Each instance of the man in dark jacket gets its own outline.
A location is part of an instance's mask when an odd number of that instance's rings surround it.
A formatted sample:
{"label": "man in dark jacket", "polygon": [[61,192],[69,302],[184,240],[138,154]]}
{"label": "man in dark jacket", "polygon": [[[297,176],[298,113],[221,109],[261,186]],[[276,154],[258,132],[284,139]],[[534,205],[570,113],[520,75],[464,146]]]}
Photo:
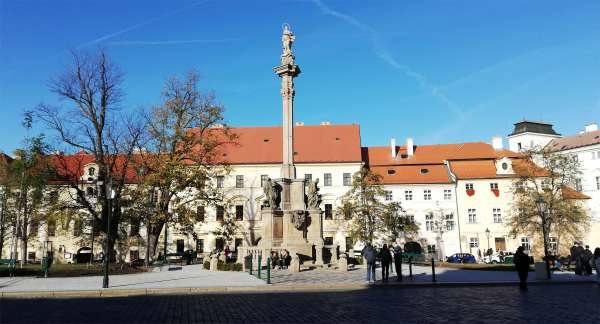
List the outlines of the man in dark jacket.
{"label": "man in dark jacket", "polygon": [[361,253],[366,262],[367,266],[367,270],[366,279],[367,282],[375,282],[376,280],[375,270],[376,266],[376,259],[377,255],[375,250],[373,248],[370,243],[367,243],[366,246]]}
{"label": "man in dark jacket", "polygon": [[402,266],[402,249],[399,244],[394,249],[394,260],[396,271],[397,276],[397,280],[400,281],[402,280],[402,274],[401,270]]}
{"label": "man in dark jacket", "polygon": [[379,257],[381,261],[382,271],[382,282],[387,282],[389,278],[389,271],[391,260],[391,254],[389,249],[388,248],[387,244],[384,244],[381,250],[380,249]]}
{"label": "man in dark jacket", "polygon": [[524,251],[524,247],[520,246],[514,256],[513,262],[518,273],[520,282],[520,289],[527,290],[527,281],[530,263],[530,259],[528,255]]}

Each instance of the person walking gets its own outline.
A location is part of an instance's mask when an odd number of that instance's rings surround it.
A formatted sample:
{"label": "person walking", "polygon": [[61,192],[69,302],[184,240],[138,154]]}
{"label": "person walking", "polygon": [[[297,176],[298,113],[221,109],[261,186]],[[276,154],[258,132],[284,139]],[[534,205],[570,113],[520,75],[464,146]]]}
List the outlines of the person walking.
{"label": "person walking", "polygon": [[398,282],[402,280],[401,268],[402,260],[402,249],[399,244],[397,245],[396,245],[393,251],[394,253],[394,260],[397,278]]}
{"label": "person walking", "polygon": [[371,282],[375,282],[376,278],[375,272],[376,264],[376,256],[377,258],[376,252],[371,245],[371,243],[367,243],[361,254],[365,260],[367,265],[366,282],[371,283]]}
{"label": "person walking", "polygon": [[515,253],[513,262],[514,262],[516,270],[517,270],[520,282],[519,286],[521,290],[527,290],[527,281],[530,263],[530,259],[527,253],[525,253],[524,249],[521,245]]}
{"label": "person walking", "polygon": [[391,260],[391,253],[389,249],[388,248],[387,244],[384,244],[381,250],[380,249],[379,257],[381,261],[382,271],[382,282],[387,282],[389,279],[389,272]]}
{"label": "person walking", "polygon": [[597,282],[600,287],[600,247],[598,248],[596,248],[594,252],[594,261],[596,269],[597,281]]}

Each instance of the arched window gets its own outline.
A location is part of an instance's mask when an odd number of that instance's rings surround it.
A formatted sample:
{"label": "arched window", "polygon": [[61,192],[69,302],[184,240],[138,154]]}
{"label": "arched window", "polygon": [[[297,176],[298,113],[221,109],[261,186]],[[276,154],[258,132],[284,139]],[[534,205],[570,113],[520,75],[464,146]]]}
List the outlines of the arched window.
{"label": "arched window", "polygon": [[88,170],[88,175],[90,176],[94,176],[95,174],[95,169],[94,167],[90,167]]}

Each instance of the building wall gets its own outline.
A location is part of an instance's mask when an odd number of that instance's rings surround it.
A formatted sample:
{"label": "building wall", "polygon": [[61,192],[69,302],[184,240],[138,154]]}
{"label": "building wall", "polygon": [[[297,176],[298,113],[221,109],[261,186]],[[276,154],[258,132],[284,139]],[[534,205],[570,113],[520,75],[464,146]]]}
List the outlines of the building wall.
{"label": "building wall", "polygon": [[[531,149],[537,147],[541,148],[548,144],[551,140],[557,138],[561,137],[556,135],[543,134],[531,133],[527,132],[510,136],[507,137],[508,141],[509,149],[514,152],[518,152],[524,150]],[[521,149],[519,149],[519,142],[521,145]]]}

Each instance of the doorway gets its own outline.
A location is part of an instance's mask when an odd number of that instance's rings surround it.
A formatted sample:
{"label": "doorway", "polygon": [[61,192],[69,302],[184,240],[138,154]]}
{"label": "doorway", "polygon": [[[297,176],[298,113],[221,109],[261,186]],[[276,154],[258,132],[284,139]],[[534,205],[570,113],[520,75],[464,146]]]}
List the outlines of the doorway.
{"label": "doorway", "polygon": [[506,251],[506,239],[503,237],[500,238],[496,237],[495,240],[495,248],[496,252],[501,251]]}
{"label": "doorway", "polygon": [[178,239],[176,242],[177,248],[177,252],[178,254],[182,254],[184,251],[184,240],[182,239]]}

